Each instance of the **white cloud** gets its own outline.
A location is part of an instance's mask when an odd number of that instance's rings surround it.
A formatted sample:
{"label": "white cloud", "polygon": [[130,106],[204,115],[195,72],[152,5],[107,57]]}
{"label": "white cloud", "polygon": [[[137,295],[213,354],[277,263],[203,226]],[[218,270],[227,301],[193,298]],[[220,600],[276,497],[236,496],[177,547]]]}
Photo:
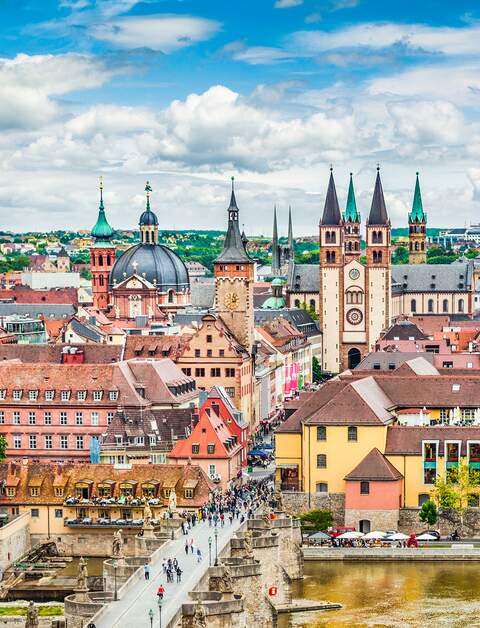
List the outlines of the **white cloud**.
{"label": "white cloud", "polygon": [[282,9],[289,8],[302,5],[304,1],[305,0],[276,0],[274,7],[278,9]]}
{"label": "white cloud", "polygon": [[121,17],[93,25],[90,30],[91,35],[95,38],[126,48],[140,48],[145,47],[167,53],[210,39],[220,28],[220,24],[212,20],[190,16],[167,14],[159,14],[143,16]]}
{"label": "white cloud", "polygon": [[279,48],[260,46],[253,46],[251,47],[242,47],[234,51],[232,55],[233,59],[245,62],[251,65],[267,65],[291,61],[295,56],[295,55]]}
{"label": "white cloud", "polygon": [[462,112],[451,103],[444,101],[418,101],[413,103],[409,101],[395,102],[388,105],[388,109],[395,122],[396,131],[408,140],[417,144],[429,144],[454,145],[466,140],[466,126]]}

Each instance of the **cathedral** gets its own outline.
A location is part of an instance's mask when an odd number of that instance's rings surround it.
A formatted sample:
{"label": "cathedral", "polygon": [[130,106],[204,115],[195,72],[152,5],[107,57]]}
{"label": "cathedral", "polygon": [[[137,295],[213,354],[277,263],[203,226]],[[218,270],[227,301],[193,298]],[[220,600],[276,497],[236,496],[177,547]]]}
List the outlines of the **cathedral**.
{"label": "cathedral", "polygon": [[190,303],[190,285],[188,272],[184,263],[176,253],[158,242],[158,218],[151,208],[150,203],[151,187],[147,181],[146,189],[146,206],[139,219],[140,242],[129,248],[118,257],[115,245],[113,243],[114,231],[107,220],[103,200],[103,184],[100,182],[100,201],[97,221],[91,232],[93,243],[90,250],[90,266],[92,277],[93,302],[95,307],[106,312],[109,317],[117,319],[135,319],[143,315],[153,320],[165,318],[168,314],[184,307]]}

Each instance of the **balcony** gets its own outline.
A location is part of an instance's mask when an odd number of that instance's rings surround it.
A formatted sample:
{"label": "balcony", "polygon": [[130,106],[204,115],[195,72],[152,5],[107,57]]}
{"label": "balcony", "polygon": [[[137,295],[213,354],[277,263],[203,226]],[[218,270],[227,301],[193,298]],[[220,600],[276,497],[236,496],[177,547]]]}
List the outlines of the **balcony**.
{"label": "balcony", "polygon": [[[86,518],[64,518],[64,524],[66,527],[77,528],[89,528],[93,529],[106,528],[116,528],[120,527],[128,529],[140,529],[143,525],[143,519],[111,519],[103,518],[93,519],[88,517]],[[151,522],[154,527],[160,526],[160,521],[152,518]]]}
{"label": "balcony", "polygon": [[64,502],[63,506],[92,507],[106,508],[111,507],[142,507],[148,503],[151,506],[163,506],[165,501],[169,498],[148,498],[144,497],[140,498],[132,498],[130,499],[126,497],[98,498],[92,499],[69,497]]}

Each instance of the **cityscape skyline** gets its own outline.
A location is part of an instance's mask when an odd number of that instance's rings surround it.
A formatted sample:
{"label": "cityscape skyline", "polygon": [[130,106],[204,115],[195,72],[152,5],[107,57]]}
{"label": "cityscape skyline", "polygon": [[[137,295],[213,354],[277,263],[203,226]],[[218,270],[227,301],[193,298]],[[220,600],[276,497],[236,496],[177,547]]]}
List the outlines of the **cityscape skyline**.
{"label": "cityscape skyline", "polygon": [[149,177],[157,191],[156,206],[161,228],[214,228],[223,217],[228,177],[236,174],[242,218],[248,232],[268,232],[273,206],[293,208],[297,234],[315,232],[321,212],[330,163],[334,164],[339,198],[346,198],[349,171],[353,171],[360,212],[368,213],[377,161],[381,164],[386,200],[394,227],[404,226],[412,201],[415,172],[420,171],[423,196],[430,226],[450,227],[478,221],[480,190],[480,170],[476,165],[480,143],[478,114],[480,29],[476,4],[465,0],[458,6],[430,1],[410,8],[407,21],[402,8],[369,0],[267,0],[259,5],[247,0],[240,9],[214,0],[203,7],[192,1],[49,0],[41,3],[8,3],[1,9],[0,96],[0,128],[4,133],[0,148],[0,208],[4,228],[25,230],[34,223],[41,229],[61,229],[66,213],[73,228],[85,228],[96,214],[96,176],[105,175],[111,221],[121,229],[132,226],[125,218],[138,212],[143,203],[142,184]]}

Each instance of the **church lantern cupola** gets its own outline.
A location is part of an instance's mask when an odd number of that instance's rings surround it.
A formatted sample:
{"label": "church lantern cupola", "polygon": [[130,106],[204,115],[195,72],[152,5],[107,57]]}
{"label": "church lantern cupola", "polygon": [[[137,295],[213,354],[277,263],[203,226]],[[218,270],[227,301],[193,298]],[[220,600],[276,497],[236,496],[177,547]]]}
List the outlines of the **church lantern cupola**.
{"label": "church lantern cupola", "polygon": [[150,193],[153,192],[148,180],[145,187],[146,197],[146,210],[141,214],[139,223],[141,243],[144,244],[154,245],[158,243],[158,219],[155,213],[151,210],[150,203]]}
{"label": "church lantern cupola", "polygon": [[426,263],[426,231],[427,217],[424,211],[423,206],[419,180],[419,174],[417,171],[413,201],[412,205],[412,209],[408,216],[409,230],[409,264],[421,264]]}
{"label": "church lantern cupola", "polygon": [[93,303],[96,308],[104,310],[108,307],[109,297],[109,274],[115,262],[115,247],[112,242],[115,232],[108,222],[106,216],[103,197],[103,181],[101,176],[99,185],[100,195],[99,207],[97,221],[92,229],[91,234],[93,239],[93,243],[90,249],[90,269],[92,276],[92,287]]}

